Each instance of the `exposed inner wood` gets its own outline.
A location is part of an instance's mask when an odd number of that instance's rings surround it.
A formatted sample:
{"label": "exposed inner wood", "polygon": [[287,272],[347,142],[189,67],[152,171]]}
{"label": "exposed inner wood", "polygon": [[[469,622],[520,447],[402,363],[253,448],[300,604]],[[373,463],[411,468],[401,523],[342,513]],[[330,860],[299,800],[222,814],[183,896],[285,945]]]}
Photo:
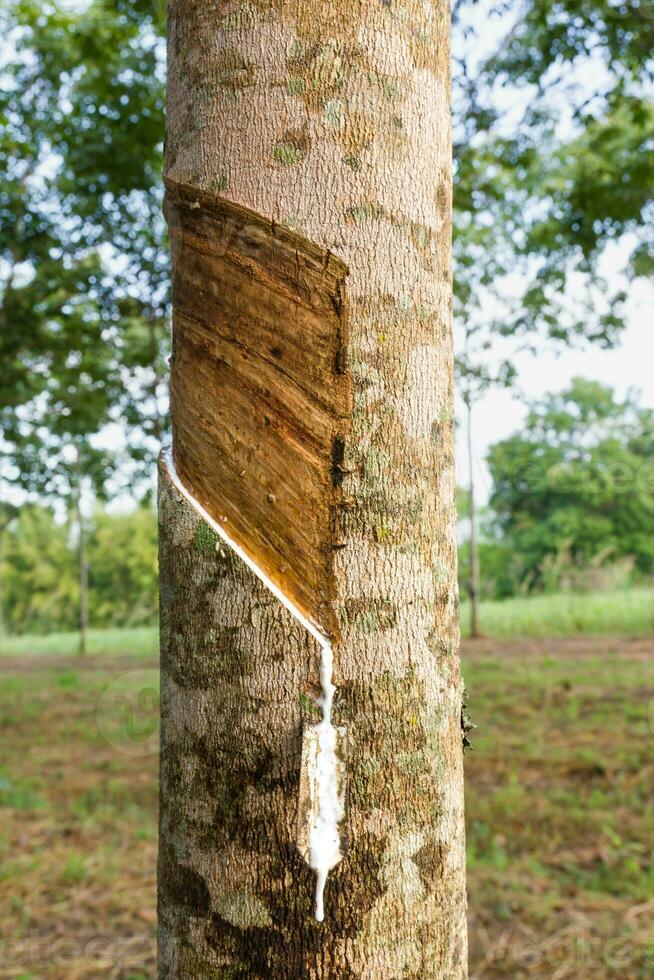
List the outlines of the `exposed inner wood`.
{"label": "exposed inner wood", "polygon": [[330,252],[244,208],[186,186],[167,182],[165,210],[170,232],[173,261],[174,336],[171,382],[174,463],[183,482],[209,513],[304,613],[330,636],[334,636],[332,565],[336,508],[342,505],[340,469],[352,406],[350,379],[346,371],[347,316],[344,285],[348,267]]}

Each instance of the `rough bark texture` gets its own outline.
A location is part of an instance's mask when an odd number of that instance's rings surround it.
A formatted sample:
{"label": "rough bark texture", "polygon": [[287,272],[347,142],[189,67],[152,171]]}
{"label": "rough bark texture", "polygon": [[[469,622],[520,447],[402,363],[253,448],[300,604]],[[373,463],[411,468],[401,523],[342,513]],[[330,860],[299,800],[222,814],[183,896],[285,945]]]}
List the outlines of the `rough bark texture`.
{"label": "rough bark texture", "polygon": [[452,441],[452,392],[450,236],[449,11],[441,2],[220,2],[171,0],[169,31],[169,94],[166,175],[169,188],[185,185],[252,211],[334,254],[346,265],[349,320],[347,371],[353,394],[352,414],[338,463],[343,497],[331,530],[332,555],[324,588],[339,635],[335,650],[335,724],[348,727],[348,853],[327,880],[324,924],[312,919],[313,876],[296,849],[302,724],[314,722],[319,652],[315,643],[244,565],[226,551],[162,472],[160,498],[162,617],[162,779],[159,887],[160,977],[464,978],[466,958],[462,754],[455,539],[455,486]]}

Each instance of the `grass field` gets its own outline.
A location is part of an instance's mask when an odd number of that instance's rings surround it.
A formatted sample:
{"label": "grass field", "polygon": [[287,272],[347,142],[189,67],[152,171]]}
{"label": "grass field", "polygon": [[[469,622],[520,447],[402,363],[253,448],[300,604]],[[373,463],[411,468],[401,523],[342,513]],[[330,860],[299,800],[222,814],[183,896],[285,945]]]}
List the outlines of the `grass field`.
{"label": "grass field", "polygon": [[[147,657],[152,658],[158,656],[158,627],[145,627],[125,629],[90,629],[88,635],[88,653],[92,655],[123,655],[128,654],[133,657]],[[31,635],[13,636],[5,639],[0,647],[0,654],[19,656],[26,654],[72,656],[77,655],[79,639],[77,632],[62,632],[41,636]]]}
{"label": "grass field", "polygon": [[580,637],[567,639],[518,641],[482,641],[464,646],[464,672],[471,695],[472,715],[479,725],[474,750],[467,759],[467,809],[472,975],[478,978],[616,978],[632,980],[654,976],[654,808],[650,805],[654,773],[654,639],[611,639]]}
{"label": "grass field", "polygon": [[[639,636],[654,634],[654,588],[601,593],[548,595],[485,602],[481,604],[481,623],[484,634],[491,637],[551,637],[581,634]],[[93,629],[89,631],[88,648],[90,655],[129,655],[155,658],[158,653],[158,631],[156,627],[140,627],[128,629]],[[63,632],[42,636],[16,636],[5,639],[0,647],[0,654],[12,655],[39,654],[74,656],[78,648],[78,635],[74,632]],[[462,631],[466,636],[469,613],[467,603],[462,603],[461,613]]]}
{"label": "grass field", "polygon": [[[654,976],[654,811],[652,807],[654,671],[652,639],[569,638],[466,642],[462,653],[474,722],[474,749],[466,756],[470,909],[471,976],[477,980],[533,978],[638,980]],[[144,656],[144,644],[136,655],[90,657],[83,663],[65,656],[7,656],[0,660],[0,976],[3,980],[71,980],[100,977],[133,980],[155,977],[156,738],[156,662]],[[111,707],[139,690],[143,696],[133,717]]]}
{"label": "grass field", "polygon": [[128,688],[156,683],[157,670],[138,669],[144,661],[134,658],[88,659],[83,667],[61,658],[2,658],[0,670],[0,978],[27,980],[109,977],[136,980],[154,977],[154,870],[156,857],[157,753],[129,754],[119,749],[131,745],[110,716],[102,733],[98,724],[98,700],[108,684],[126,674]]}
{"label": "grass field", "polygon": [[[481,606],[480,622],[483,634],[494,637],[552,637],[578,634],[643,636],[654,634],[654,588],[632,589],[622,591],[544,595],[483,602]],[[469,616],[468,604],[464,602],[461,609],[462,630],[466,633]]]}

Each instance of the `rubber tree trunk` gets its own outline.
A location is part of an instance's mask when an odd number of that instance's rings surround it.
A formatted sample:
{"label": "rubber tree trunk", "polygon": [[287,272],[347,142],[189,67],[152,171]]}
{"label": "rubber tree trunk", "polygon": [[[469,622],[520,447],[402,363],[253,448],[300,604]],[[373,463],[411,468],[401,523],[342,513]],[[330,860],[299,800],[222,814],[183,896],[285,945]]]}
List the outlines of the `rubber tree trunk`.
{"label": "rubber tree trunk", "polygon": [[472,412],[472,402],[466,401],[467,415],[467,441],[469,476],[469,506],[470,544],[470,580],[469,584],[470,606],[470,634],[472,638],[480,637],[479,610],[480,576],[479,561],[479,549],[475,489]]}
{"label": "rubber tree trunk", "polygon": [[336,724],[348,729],[348,804],[341,830],[345,854],[326,882],[324,922],[313,916],[314,876],[297,847],[303,728],[315,722],[320,648],[307,630],[214,532],[173,481],[171,464],[160,467],[160,526],[162,727],[159,889],[159,974],[161,978],[462,978],[467,976],[461,710],[458,633],[451,325],[450,223],[449,12],[445,3],[206,2],[172,0],[169,9],[168,131],[165,169],[174,270],[173,453],[178,476],[187,489],[333,642]]}

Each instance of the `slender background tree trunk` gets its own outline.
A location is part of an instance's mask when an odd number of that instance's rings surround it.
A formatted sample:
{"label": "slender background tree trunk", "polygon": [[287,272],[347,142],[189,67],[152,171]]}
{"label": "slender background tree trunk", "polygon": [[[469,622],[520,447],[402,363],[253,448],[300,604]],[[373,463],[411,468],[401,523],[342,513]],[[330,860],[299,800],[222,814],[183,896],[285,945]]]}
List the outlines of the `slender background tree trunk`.
{"label": "slender background tree trunk", "polygon": [[479,553],[474,472],[473,428],[472,421],[472,404],[469,399],[466,403],[467,414],[466,419],[466,427],[469,473],[469,507],[470,545],[470,582],[469,586],[470,604],[470,636],[477,639],[480,635],[479,612],[479,596],[480,584]]}
{"label": "slender background tree trunk", "polygon": [[7,527],[7,522],[0,515],[0,649],[4,643],[5,637],[4,606],[4,571],[5,534]]}
{"label": "slender background tree trunk", "polygon": [[[296,235],[296,266],[287,272],[294,289],[312,294],[304,273],[309,258],[332,253],[346,266],[345,295],[337,305],[348,316],[343,348],[333,360],[333,386],[345,375],[351,394],[341,437],[333,442],[329,489],[315,489],[317,504],[296,507],[308,528],[318,512],[329,514],[325,555],[310,566],[321,569],[315,617],[334,639],[335,724],[348,728],[348,808],[341,830],[348,851],[327,880],[324,923],[313,918],[314,875],[299,855],[297,821],[303,727],[317,720],[319,645],[201,519],[162,466],[160,490],[162,729],[159,889],[160,977],[463,978],[467,975],[461,717],[452,408],[450,229],[449,9],[441,2],[368,3],[272,2],[207,4],[197,0],[171,0],[166,175],[169,198],[184,196],[188,214],[208,219],[173,248],[175,325],[173,373],[179,379],[189,358],[222,350],[217,365],[246,373],[254,408],[243,412],[241,434],[261,417],[261,430],[233,454],[246,459],[243,500],[258,499],[247,479],[261,462],[269,431],[286,412],[284,432],[319,475],[324,470],[295,435],[293,317],[280,317],[280,339],[265,349],[247,333],[256,302],[228,324],[201,311],[224,303],[224,265],[264,276],[256,250],[233,241],[212,275],[198,280],[195,319],[180,311],[184,265],[225,251],[214,235],[210,201],[219,197],[272,222],[262,249],[282,225]],[[215,424],[199,412],[189,428],[180,383],[172,406],[175,459],[193,458],[196,434]],[[298,488],[289,479],[265,490],[273,514]],[[263,380],[275,364],[274,384],[288,378],[288,403],[279,405]],[[302,576],[281,561],[274,570],[302,596]],[[207,483],[204,502],[220,513],[222,486]],[[302,382],[317,418],[323,404],[305,376]],[[307,341],[297,320],[297,348]],[[197,387],[212,383],[198,369]]]}
{"label": "slender background tree trunk", "polygon": [[81,461],[79,447],[76,447],[75,473],[74,480],[74,497],[75,519],[78,533],[77,546],[79,593],[79,607],[78,611],[79,633],[78,651],[81,657],[87,653],[88,613],[88,569],[86,547],[86,538],[82,505],[82,478]]}

